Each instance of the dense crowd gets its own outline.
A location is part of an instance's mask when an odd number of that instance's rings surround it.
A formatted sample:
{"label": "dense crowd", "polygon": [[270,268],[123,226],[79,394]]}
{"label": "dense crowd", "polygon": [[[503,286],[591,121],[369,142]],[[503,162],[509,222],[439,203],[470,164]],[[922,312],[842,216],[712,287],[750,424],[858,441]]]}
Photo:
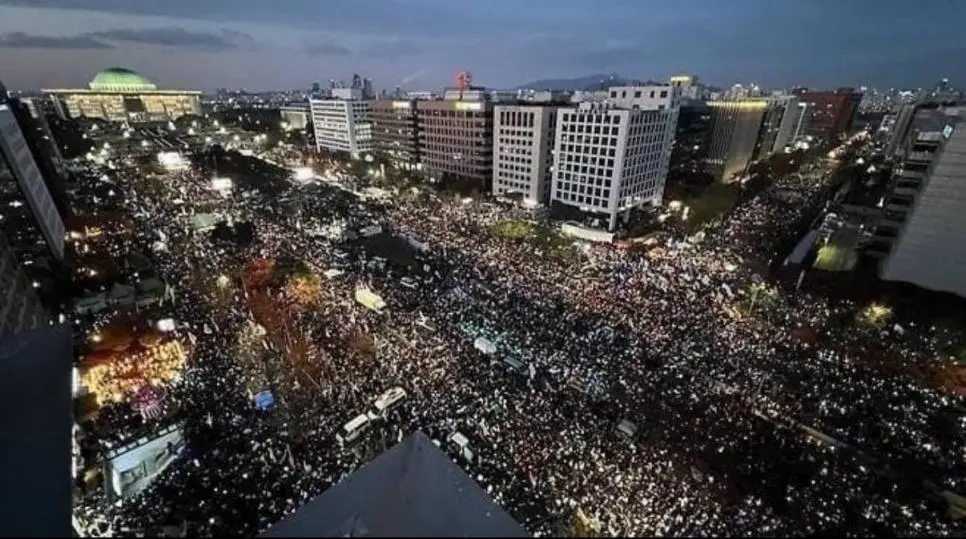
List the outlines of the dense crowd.
{"label": "dense crowd", "polygon": [[[873,335],[831,327],[837,311],[850,307],[801,294],[788,296],[762,313],[749,308],[749,287],[762,279],[751,268],[771,258],[793,222],[822,201],[825,176],[784,178],[697,238],[668,240],[662,249],[641,253],[601,246],[567,250],[552,257],[529,244],[493,237],[489,227],[504,219],[530,219],[528,211],[480,201],[452,202],[433,196],[395,196],[390,203],[365,200],[352,192],[358,185],[293,185],[284,171],[237,155],[221,165],[250,196],[211,194],[204,166],[171,175],[186,204],[172,204],[172,196],[147,196],[132,170],[117,172],[141,220],[139,242],[146,248],[164,230],[168,251],[155,252],[155,264],[167,281],[182,283],[170,314],[197,342],[187,371],[169,390],[189,440],[181,459],[138,496],[112,507],[93,496],[80,509],[96,534],[134,535],[177,530],[193,535],[254,535],[417,428],[442,441],[456,431],[469,439],[475,458],[457,460],[488,494],[534,534],[555,534],[577,507],[597,520],[605,535],[846,534],[947,534],[958,529],[921,483],[927,478],[943,488],[960,489],[963,476],[962,402],[934,391],[906,375],[882,372],[863,360],[861,351],[873,342],[928,359],[929,333],[917,333],[916,348],[888,332]],[[321,281],[321,301],[311,309],[287,308],[284,339],[256,315],[248,289],[233,286],[228,302],[196,275],[236,275],[250,260],[296,257],[321,272],[334,267],[344,273]],[[186,228],[187,217],[204,206],[252,221],[257,238],[245,246],[216,245]],[[367,410],[375,396],[394,386],[405,388],[408,397],[356,445],[338,445],[333,436],[347,420]],[[325,238],[306,232],[337,221],[350,233],[377,222],[384,232],[373,237]],[[354,287],[363,284],[384,297],[390,317],[352,302]],[[279,404],[270,413],[255,409],[250,398],[254,379],[267,381]],[[345,344],[360,335],[372,337],[373,350],[357,351]],[[264,345],[252,353],[253,326],[268,327]],[[489,354],[474,345],[481,336],[496,346]],[[614,432],[620,420],[635,425],[630,435]],[[776,194],[778,189],[798,192],[794,205]],[[526,367],[507,368],[509,357]],[[818,331],[835,338],[813,339]]]}

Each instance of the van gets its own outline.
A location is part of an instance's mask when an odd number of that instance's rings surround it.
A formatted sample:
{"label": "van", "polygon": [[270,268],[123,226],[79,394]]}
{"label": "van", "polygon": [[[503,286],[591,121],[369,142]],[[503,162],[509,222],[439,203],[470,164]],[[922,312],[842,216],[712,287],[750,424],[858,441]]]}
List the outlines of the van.
{"label": "van", "polygon": [[383,415],[399,404],[407,395],[406,391],[400,387],[393,387],[386,391],[374,400],[374,407],[379,415]]}
{"label": "van", "polygon": [[371,427],[372,421],[377,418],[371,414],[365,413],[357,416],[344,425],[335,438],[339,444],[344,446],[357,440]]}

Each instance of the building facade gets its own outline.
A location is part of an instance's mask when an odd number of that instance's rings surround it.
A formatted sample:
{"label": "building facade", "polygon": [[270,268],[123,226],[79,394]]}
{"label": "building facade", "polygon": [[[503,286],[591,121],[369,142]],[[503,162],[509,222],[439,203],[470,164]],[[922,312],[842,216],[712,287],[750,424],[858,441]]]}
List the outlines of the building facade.
{"label": "building facade", "polygon": [[[613,101],[602,103],[585,102],[577,106],[558,109],[555,137],[555,153],[550,200],[578,208],[584,212],[601,215],[607,219],[608,230],[615,231],[620,216],[628,216],[631,210],[648,204],[659,205],[662,197],[679,109],[676,95],[670,87],[624,87],[609,89],[609,95],[614,95]],[[658,98],[650,98],[652,88]],[[659,97],[663,91],[668,92],[663,99]],[[634,108],[622,108],[621,103]]]}
{"label": "building facade", "polygon": [[813,91],[805,89],[797,90],[796,94],[800,101],[808,105],[808,119],[805,134],[826,141],[836,141],[850,129],[853,116],[857,107],[858,102],[861,98],[861,94],[850,88],[841,88],[835,91]]}
{"label": "building facade", "polygon": [[788,146],[792,144],[799,138],[803,124],[803,115],[805,111],[805,107],[801,104],[796,96],[784,96],[781,98],[783,110],[781,119],[774,142],[771,147],[770,151],[771,153],[782,151]]}
{"label": "building facade", "polygon": [[496,105],[494,109],[493,175],[492,188],[494,195],[504,195],[512,193],[521,193],[528,204],[546,204],[549,200],[556,122],[556,108],[549,106],[511,105]]}
{"label": "building facade", "polygon": [[418,108],[415,100],[394,99],[396,100],[378,100],[372,103],[372,130],[374,150],[387,158],[396,166],[407,169],[420,169],[420,154],[418,124]]}
{"label": "building facade", "polygon": [[3,234],[0,234],[0,338],[43,326],[48,323],[48,318],[39,299],[35,293],[31,282],[26,276],[22,267]]}
{"label": "building facade", "polygon": [[[947,292],[966,297],[966,126],[963,122],[964,109],[940,109],[922,112],[920,121],[910,131],[905,145],[904,158],[896,173],[895,182],[883,205],[883,226],[877,227],[876,236],[891,236],[894,242],[881,267],[882,279],[907,282],[932,290]],[[892,234],[885,233],[890,220],[894,225]]]}
{"label": "building facade", "polygon": [[333,99],[309,100],[317,150],[349,153],[354,158],[358,158],[373,151],[372,130],[370,120],[371,102],[355,99],[331,98]]}
{"label": "building facade", "polygon": [[171,121],[186,115],[201,115],[200,91],[159,90],[153,83],[134,72],[123,68],[113,68],[98,74],[89,84],[89,89],[46,89],[42,91],[54,101],[54,108],[63,118],[87,118],[118,122],[138,123]]}
{"label": "building facade", "polygon": [[677,88],[681,96],[686,99],[697,100],[705,99],[705,88],[699,80],[697,76],[682,74],[672,76],[667,80],[667,85]]}
{"label": "building facade", "polygon": [[730,182],[738,180],[746,171],[754,156],[768,104],[764,99],[740,99],[734,100],[710,101],[709,105],[711,112],[711,134],[707,158],[708,172],[718,181]]}
{"label": "building facade", "polygon": [[668,181],[675,184],[687,181],[697,175],[705,173],[707,154],[710,141],[710,129],[711,113],[710,108],[705,101],[697,100],[682,99],[677,122],[669,166]]}
{"label": "building facade", "polygon": [[[0,224],[21,251],[38,254],[48,253],[58,262],[64,260],[64,242],[65,228],[61,217],[25,139],[15,116],[8,104],[0,103],[0,172],[0,197],[4,203],[3,220]],[[39,231],[39,235],[32,232]]]}
{"label": "building facade", "polygon": [[417,113],[418,141],[423,171],[431,181],[444,181],[451,179],[462,181],[484,190],[489,190],[493,172],[493,105],[481,97],[476,100],[459,99],[421,100],[416,102]]}

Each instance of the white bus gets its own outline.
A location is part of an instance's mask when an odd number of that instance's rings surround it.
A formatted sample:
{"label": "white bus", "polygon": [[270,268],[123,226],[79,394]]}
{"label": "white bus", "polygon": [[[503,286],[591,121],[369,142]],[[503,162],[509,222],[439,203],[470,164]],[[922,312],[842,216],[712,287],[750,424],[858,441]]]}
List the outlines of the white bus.
{"label": "white bus", "polygon": [[371,428],[372,421],[377,418],[369,413],[365,413],[357,416],[344,425],[336,436],[337,442],[341,445],[345,445],[354,442]]}
{"label": "white bus", "polygon": [[407,395],[406,391],[400,387],[393,387],[383,393],[375,399],[373,404],[376,411],[379,415],[384,415],[399,404]]}

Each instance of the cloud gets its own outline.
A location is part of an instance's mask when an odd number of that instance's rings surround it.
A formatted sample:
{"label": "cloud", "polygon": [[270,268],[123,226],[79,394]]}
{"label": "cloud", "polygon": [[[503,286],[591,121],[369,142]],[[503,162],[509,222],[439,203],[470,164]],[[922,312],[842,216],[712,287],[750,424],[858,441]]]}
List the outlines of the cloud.
{"label": "cloud", "polygon": [[88,35],[70,36],[50,36],[30,34],[18,32],[0,34],[0,48],[37,49],[65,49],[76,50],[113,49],[113,45],[99,41]]}
{"label": "cloud", "polygon": [[328,41],[324,41],[308,45],[304,49],[305,53],[312,56],[347,56],[352,54],[352,51],[348,48],[340,44]]}
{"label": "cloud", "polygon": [[381,40],[371,44],[359,51],[359,55],[368,58],[396,58],[419,55],[425,52],[427,48],[424,44],[412,39],[394,39],[390,40]]}
{"label": "cloud", "polygon": [[235,49],[244,43],[251,44],[255,42],[251,36],[237,31],[225,30],[218,32],[195,32],[176,27],[160,27],[158,28],[142,28],[114,29],[88,33],[86,37],[116,42],[136,43],[150,45],[176,47],[214,51],[222,51]]}

